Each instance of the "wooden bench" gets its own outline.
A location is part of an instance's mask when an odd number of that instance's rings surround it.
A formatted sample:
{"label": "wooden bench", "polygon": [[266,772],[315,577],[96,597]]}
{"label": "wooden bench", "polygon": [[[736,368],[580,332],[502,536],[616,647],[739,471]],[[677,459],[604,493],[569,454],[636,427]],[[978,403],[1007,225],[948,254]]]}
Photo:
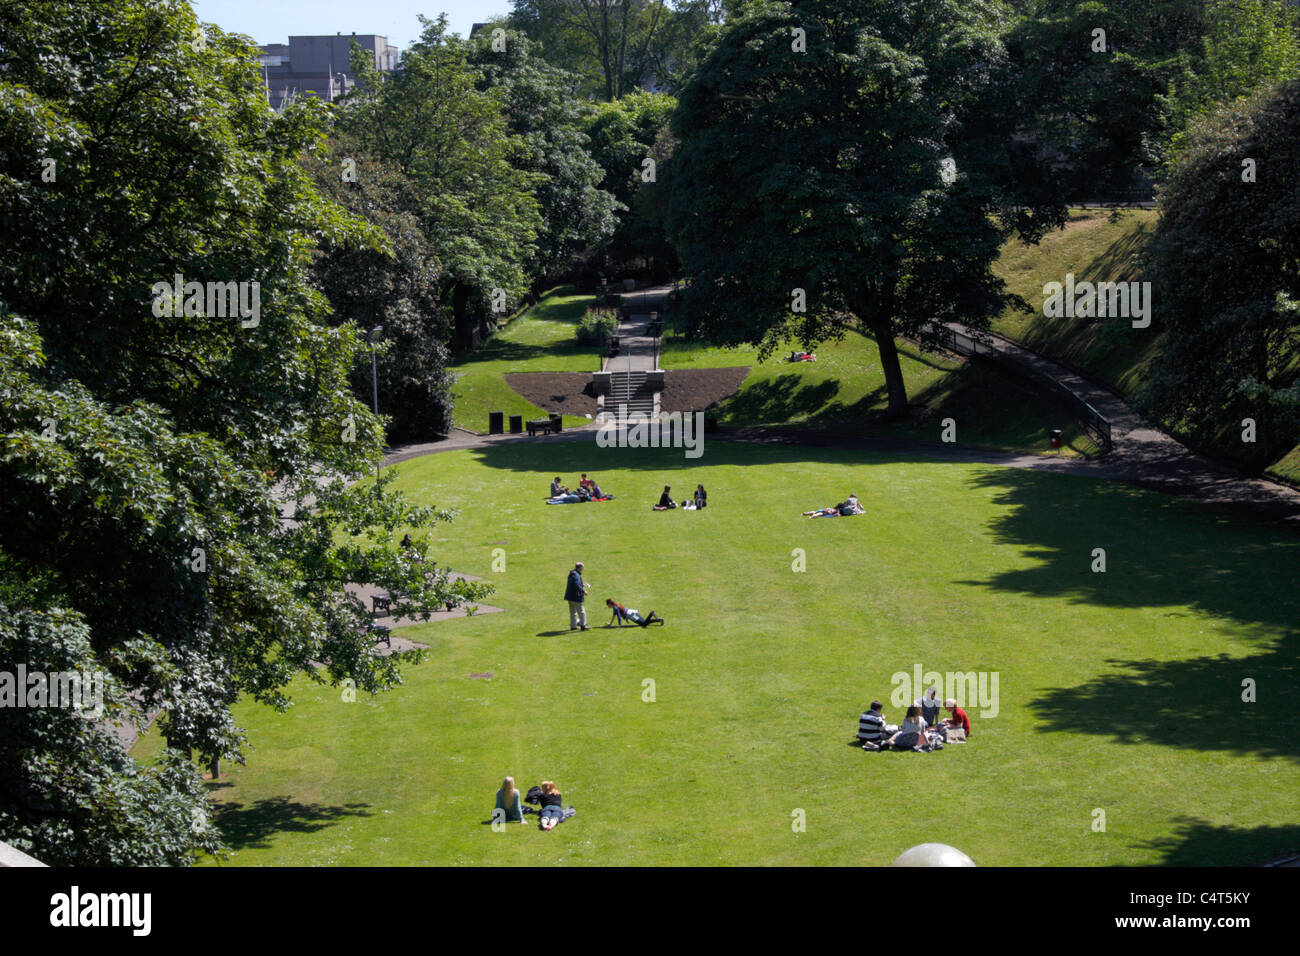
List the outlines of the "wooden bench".
{"label": "wooden bench", "polygon": [[527,421],[527,431],[530,437],[534,437],[539,432],[546,434],[550,434],[553,430],[553,422],[549,419],[537,419]]}

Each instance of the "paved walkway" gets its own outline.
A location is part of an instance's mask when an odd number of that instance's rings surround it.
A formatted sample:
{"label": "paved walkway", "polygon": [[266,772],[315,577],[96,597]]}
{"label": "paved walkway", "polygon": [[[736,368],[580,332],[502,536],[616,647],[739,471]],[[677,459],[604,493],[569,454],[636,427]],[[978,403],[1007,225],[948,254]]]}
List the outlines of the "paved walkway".
{"label": "paved walkway", "polygon": [[647,334],[650,312],[658,312],[662,320],[666,297],[674,288],[671,284],[652,287],[635,292],[625,293],[621,296],[628,318],[619,323],[618,330],[620,355],[605,360],[601,370],[610,372],[649,371],[656,369],[655,352],[655,339]]}
{"label": "paved walkway", "polygon": [[1075,472],[1135,484],[1164,492],[1220,504],[1264,510],[1282,520],[1300,524],[1300,491],[1274,481],[1247,477],[1194,452],[1141,417],[1132,407],[1110,390],[1060,364],[1007,339],[991,333],[979,333],[959,323],[946,323],[953,331],[980,337],[998,352],[1018,364],[1029,366],[1056,379],[1089,403],[1111,422],[1112,451]]}

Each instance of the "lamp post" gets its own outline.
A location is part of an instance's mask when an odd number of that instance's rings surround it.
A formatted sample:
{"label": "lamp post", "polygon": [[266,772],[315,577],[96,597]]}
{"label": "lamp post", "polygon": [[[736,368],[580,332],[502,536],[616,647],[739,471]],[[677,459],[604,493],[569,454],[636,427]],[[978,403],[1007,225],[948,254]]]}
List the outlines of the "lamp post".
{"label": "lamp post", "polygon": [[378,416],[377,366],[376,353],[375,346],[378,339],[382,334],[383,330],[382,326],[374,326],[367,335],[367,340],[370,345],[372,357],[373,412]]}
{"label": "lamp post", "polygon": [[[372,409],[375,415],[378,416],[377,362],[375,345],[383,331],[383,327],[377,325],[371,329],[367,336],[367,340],[370,344],[372,356]],[[378,493],[379,485],[380,463],[376,462],[376,492]]]}

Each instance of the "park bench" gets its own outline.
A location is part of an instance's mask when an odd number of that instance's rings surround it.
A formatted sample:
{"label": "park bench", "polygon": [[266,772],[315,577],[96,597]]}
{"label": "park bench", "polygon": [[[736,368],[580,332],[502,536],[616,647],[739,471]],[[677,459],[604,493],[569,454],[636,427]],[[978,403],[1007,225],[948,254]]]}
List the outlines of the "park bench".
{"label": "park bench", "polygon": [[534,437],[539,432],[546,434],[550,434],[554,429],[554,423],[549,419],[536,419],[527,421],[527,431],[530,437]]}
{"label": "park bench", "polygon": [[388,615],[390,611],[390,597],[372,596],[372,620],[367,630],[374,638],[375,645],[382,642],[391,648],[391,627],[375,623],[374,618]]}

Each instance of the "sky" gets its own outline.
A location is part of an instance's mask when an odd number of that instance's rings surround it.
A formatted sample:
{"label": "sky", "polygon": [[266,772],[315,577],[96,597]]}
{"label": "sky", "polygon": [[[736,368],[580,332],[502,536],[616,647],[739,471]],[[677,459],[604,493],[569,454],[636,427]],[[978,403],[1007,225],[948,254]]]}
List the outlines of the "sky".
{"label": "sky", "polygon": [[201,20],[213,23],[227,32],[248,34],[257,44],[286,43],[289,35],[378,34],[405,51],[420,34],[419,13],[432,19],[444,11],[448,16],[451,30],[465,36],[473,24],[510,12],[511,0],[191,0],[191,5]]}

